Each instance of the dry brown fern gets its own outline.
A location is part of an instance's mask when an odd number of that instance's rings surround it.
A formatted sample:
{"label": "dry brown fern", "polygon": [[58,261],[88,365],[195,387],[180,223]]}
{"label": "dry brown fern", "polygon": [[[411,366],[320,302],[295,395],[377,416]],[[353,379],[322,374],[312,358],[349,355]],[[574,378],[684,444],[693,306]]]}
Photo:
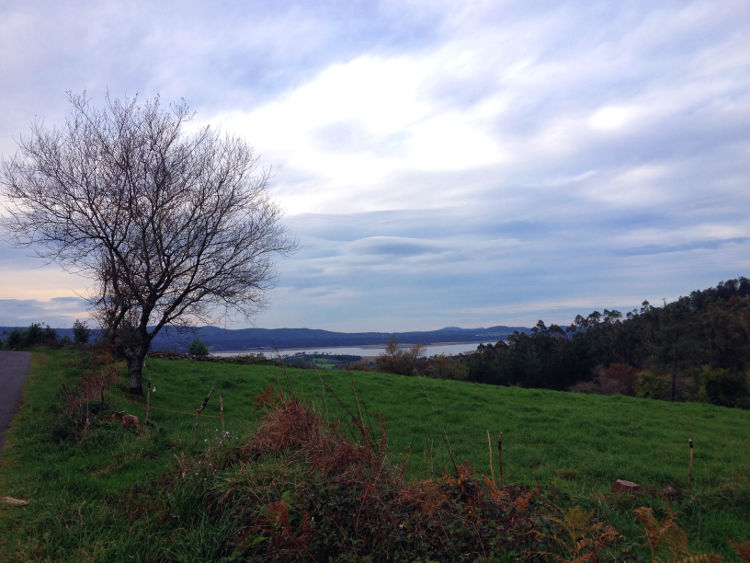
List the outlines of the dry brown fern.
{"label": "dry brown fern", "polygon": [[742,542],[735,542],[730,540],[730,544],[739,556],[742,563],[750,563],[750,540],[746,540]]}
{"label": "dry brown fern", "polygon": [[679,527],[676,516],[671,510],[667,509],[667,516],[660,522],[653,513],[652,508],[643,506],[638,508],[633,511],[638,521],[643,525],[645,534],[652,556],[652,562],[665,561],[680,563],[712,563],[722,561],[721,557],[715,554],[692,554],[689,549],[687,532]]}

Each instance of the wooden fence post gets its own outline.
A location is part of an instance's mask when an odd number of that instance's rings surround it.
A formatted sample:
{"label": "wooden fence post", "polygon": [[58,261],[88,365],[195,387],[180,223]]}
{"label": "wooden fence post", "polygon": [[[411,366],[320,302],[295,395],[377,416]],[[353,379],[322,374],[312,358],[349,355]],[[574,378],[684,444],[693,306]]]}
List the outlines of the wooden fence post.
{"label": "wooden fence post", "polygon": [[226,436],[225,427],[224,410],[223,399],[221,394],[219,394],[220,413],[221,423],[221,443],[225,443],[224,442]]}
{"label": "wooden fence post", "polygon": [[148,372],[147,386],[146,409],[144,425],[148,425],[149,421],[150,413],[150,403],[151,387],[152,385],[150,373],[150,369],[149,367]]}
{"label": "wooden fence post", "polygon": [[499,468],[499,482],[501,489],[503,485],[503,469],[502,448],[502,444],[503,434],[504,433],[500,432],[498,437],[498,441],[497,446],[498,446]]}
{"label": "wooden fence post", "polygon": [[490,434],[488,428],[487,431],[487,435],[489,454],[489,463],[491,471],[493,485],[496,484],[496,483],[493,464],[493,458],[492,451]]}
{"label": "wooden fence post", "polygon": [[693,465],[694,455],[693,442],[691,437],[689,440],[689,468],[688,485],[689,490],[692,488],[693,472]]}
{"label": "wooden fence post", "polygon": [[197,435],[198,423],[200,414],[206,406],[215,387],[216,382],[214,382],[208,394],[204,399],[201,405],[196,410],[196,416],[194,430],[194,441],[193,445],[195,446],[197,443]]}

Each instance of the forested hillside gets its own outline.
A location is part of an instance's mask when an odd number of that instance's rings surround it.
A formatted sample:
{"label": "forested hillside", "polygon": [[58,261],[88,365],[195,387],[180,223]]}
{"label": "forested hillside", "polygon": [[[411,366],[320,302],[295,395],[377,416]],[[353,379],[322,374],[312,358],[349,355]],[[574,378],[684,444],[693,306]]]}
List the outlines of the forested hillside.
{"label": "forested hillside", "polygon": [[727,406],[750,407],[747,378],[750,371],[750,279],[742,278],[719,283],[715,288],[698,291],[657,308],[644,300],[640,309],[623,314],[615,310],[594,311],[586,317],[578,315],[570,326],[546,325],[541,319],[529,334],[517,332],[509,338],[494,345],[479,346],[478,353],[464,359],[469,369],[469,380],[487,383],[558,389],[571,389],[608,393],[618,393],[675,400],[699,400]]}

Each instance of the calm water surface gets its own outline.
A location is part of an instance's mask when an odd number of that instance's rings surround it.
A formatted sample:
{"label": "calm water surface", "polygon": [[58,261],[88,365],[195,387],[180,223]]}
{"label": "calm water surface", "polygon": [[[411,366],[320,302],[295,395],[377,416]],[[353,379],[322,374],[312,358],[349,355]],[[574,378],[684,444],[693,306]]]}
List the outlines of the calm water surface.
{"label": "calm water surface", "polygon": [[[213,356],[235,356],[261,353],[268,357],[281,356],[291,356],[297,354],[334,354],[364,356],[376,356],[385,352],[385,346],[373,346],[296,348],[273,350],[269,348],[253,350],[212,352]],[[455,355],[474,352],[482,342],[470,342],[468,343],[458,343],[436,344],[424,346],[422,356],[429,357],[442,354],[449,355]]]}

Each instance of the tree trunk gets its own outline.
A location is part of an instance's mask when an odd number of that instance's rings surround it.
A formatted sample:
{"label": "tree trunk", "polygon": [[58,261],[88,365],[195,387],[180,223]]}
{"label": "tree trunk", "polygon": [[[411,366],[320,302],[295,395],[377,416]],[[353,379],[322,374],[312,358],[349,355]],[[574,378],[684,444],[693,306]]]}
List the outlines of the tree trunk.
{"label": "tree trunk", "polygon": [[143,395],[142,382],[142,378],[143,366],[148,349],[146,347],[142,347],[135,351],[132,355],[127,358],[127,362],[130,379],[130,386],[129,390],[131,394],[138,395]]}

